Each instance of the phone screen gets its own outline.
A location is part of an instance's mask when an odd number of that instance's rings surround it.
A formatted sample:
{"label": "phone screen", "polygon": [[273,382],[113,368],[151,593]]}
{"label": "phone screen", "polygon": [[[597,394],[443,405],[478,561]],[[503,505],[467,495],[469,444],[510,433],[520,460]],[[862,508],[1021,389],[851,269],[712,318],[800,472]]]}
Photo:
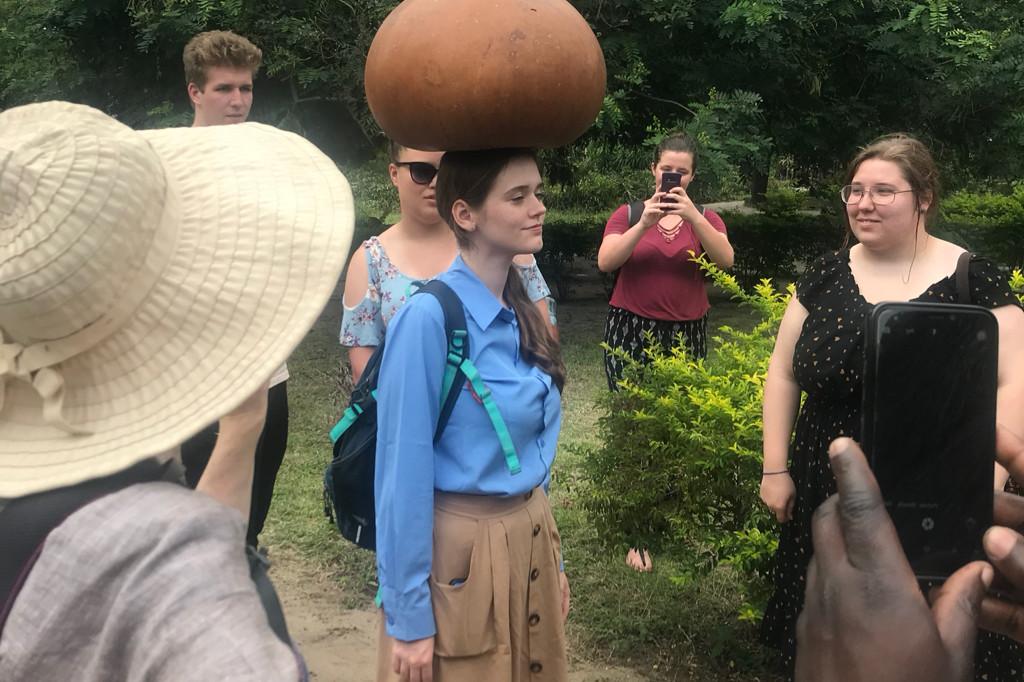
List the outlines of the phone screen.
{"label": "phone screen", "polygon": [[992,522],[993,474],[998,353],[998,326],[991,312],[976,306],[916,303],[884,303],[876,306],[868,321],[864,383],[862,442],[911,565],[919,578],[943,579],[968,561],[983,557],[981,537]]}
{"label": "phone screen", "polygon": [[663,171],[661,175],[661,184],[660,191],[665,192],[681,185],[682,174],[677,172],[667,171]]}

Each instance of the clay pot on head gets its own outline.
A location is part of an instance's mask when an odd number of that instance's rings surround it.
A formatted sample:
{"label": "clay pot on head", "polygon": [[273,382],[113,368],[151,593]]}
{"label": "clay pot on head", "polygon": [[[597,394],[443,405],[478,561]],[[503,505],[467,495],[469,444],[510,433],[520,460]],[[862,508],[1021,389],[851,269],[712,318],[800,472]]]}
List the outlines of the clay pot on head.
{"label": "clay pot on head", "polygon": [[403,146],[425,150],[464,150],[506,147],[559,147],[574,141],[591,125],[601,107],[606,85],[606,67],[598,41],[582,16],[565,0],[404,0],[383,22],[370,47],[365,70],[365,93],[375,119],[388,136]]}

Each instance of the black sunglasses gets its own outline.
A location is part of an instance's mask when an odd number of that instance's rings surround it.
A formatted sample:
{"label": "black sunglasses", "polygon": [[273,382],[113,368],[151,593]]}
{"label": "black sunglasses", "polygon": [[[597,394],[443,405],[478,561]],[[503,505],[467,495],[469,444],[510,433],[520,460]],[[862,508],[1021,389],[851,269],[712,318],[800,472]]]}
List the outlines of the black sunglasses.
{"label": "black sunglasses", "polygon": [[410,162],[394,162],[396,166],[408,166],[411,179],[416,183],[422,185],[427,185],[433,180],[439,170],[430,163],[419,161],[414,161]]}

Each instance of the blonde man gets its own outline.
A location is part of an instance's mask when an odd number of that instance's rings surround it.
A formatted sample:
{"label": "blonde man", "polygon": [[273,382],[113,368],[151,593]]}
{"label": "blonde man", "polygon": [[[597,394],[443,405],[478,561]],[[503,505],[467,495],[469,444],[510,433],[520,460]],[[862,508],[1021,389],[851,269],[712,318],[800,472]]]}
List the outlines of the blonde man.
{"label": "blonde man", "polygon": [[[252,489],[246,542],[255,548],[269,510],[277,473],[283,460],[288,438],[287,367],[283,364],[271,379],[267,402],[266,422],[259,439],[252,470],[241,466],[207,468],[217,438],[218,424],[214,423],[182,445],[181,455],[186,472],[186,480],[190,486],[211,491],[223,501]],[[243,123],[247,118],[253,101],[253,79],[262,62],[262,51],[247,39],[230,31],[208,31],[194,36],[184,48],[183,60],[188,93],[195,112],[193,127]]]}
{"label": "blonde man", "polygon": [[184,48],[183,58],[188,94],[194,110],[193,126],[217,125],[243,122],[247,119],[253,98],[253,80],[262,62],[262,51],[247,39],[230,31],[207,31],[194,36]]}

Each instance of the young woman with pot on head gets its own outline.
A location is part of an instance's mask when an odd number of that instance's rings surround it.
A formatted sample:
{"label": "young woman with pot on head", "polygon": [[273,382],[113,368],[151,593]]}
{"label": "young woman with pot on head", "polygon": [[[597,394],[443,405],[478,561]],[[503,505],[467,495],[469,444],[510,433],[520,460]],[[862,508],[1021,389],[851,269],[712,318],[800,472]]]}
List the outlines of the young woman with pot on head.
{"label": "young woman with pot on head", "polygon": [[[782,524],[774,574],[775,589],[762,622],[762,640],[782,651],[785,665],[792,671],[795,646],[794,627],[804,599],[806,570],[812,555],[811,523],[814,510],[837,490],[827,454],[829,445],[837,437],[860,438],[864,320],[876,303],[883,301],[959,302],[954,274],[964,249],[929,234],[928,222],[937,212],[939,196],[938,171],[927,147],[909,135],[897,134],[880,138],[862,150],[854,159],[840,197],[845,202],[849,231],[858,244],[827,255],[809,266],[796,285],[796,291],[781,322],[764,389],[764,463],[760,496]],[[1024,314],[1000,271],[989,260],[971,255],[968,270],[971,303],[991,308],[999,323],[999,365],[998,420],[1018,433],[1024,413]],[[1021,670],[1024,662],[1015,644],[986,635],[979,640],[976,668],[990,680],[1008,679],[1010,669]],[[997,474],[996,485],[1000,488],[1006,477]]]}
{"label": "young woman with pot on head", "polygon": [[[447,348],[443,311],[434,296],[414,296],[391,320],[378,383],[378,430],[376,480],[378,566],[383,614],[379,653],[378,680],[565,680],[567,676],[563,622],[568,612],[569,586],[560,566],[560,541],[546,493],[561,420],[560,398],[565,376],[559,349],[539,310],[528,300],[513,257],[541,249],[544,215],[540,175],[533,154],[525,149],[445,153],[437,177],[437,205],[458,240],[461,254],[439,278],[459,296],[466,314],[470,358],[484,384],[465,385],[440,440],[433,442]],[[514,444],[517,463],[508,461],[480,395],[489,391]]]}
{"label": "young woman with pot on head", "polygon": [[[691,259],[704,253],[718,266],[727,269],[733,266],[734,254],[721,217],[710,209],[701,209],[691,200],[686,191],[694,177],[697,164],[697,148],[694,140],[685,133],[675,133],[664,138],[657,147],[651,168],[655,191],[632,216],[630,205],[621,205],[609,218],[598,254],[598,267],[604,273],[618,272],[610,303],[603,341],[612,348],[626,351],[634,360],[645,362],[646,332],[650,332],[660,347],[669,351],[681,333],[691,357],[702,358],[706,355],[708,300],[702,271]],[[605,351],[605,367],[609,388],[615,391],[622,374],[622,361],[613,354]],[[649,553],[643,549],[631,549],[626,562],[637,570],[650,571],[652,567]],[[678,184],[667,191],[663,191],[666,176],[678,180]]]}
{"label": "young woman with pot on head", "polygon": [[[385,326],[422,283],[436,277],[451,265],[458,251],[456,239],[438,212],[435,191],[437,169],[443,153],[409,149],[391,141],[389,175],[399,194],[400,220],[378,236],[367,239],[353,254],[346,275],[343,318],[340,334],[341,345],[348,347],[353,379],[357,382],[374,350],[383,341]],[[517,269],[531,301],[542,311],[554,331],[555,317],[548,312],[550,292],[532,254],[523,254],[516,257]]]}

